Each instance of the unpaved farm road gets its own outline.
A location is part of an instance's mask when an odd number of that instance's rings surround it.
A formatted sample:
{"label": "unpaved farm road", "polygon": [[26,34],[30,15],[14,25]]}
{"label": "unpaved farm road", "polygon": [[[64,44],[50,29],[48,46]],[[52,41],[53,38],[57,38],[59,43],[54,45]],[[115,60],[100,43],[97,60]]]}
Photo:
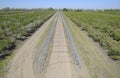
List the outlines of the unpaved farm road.
{"label": "unpaved farm road", "polygon": [[[66,17],[65,19],[75,43],[75,47],[78,52],[80,59],[80,61],[81,69],[79,70],[71,52],[71,48],[70,43],[67,37],[65,28],[64,27],[60,13],[55,13],[57,14],[52,17],[37,30],[21,47],[16,50],[16,54],[15,55],[10,62],[10,64],[8,64],[8,70],[6,74],[6,78],[114,78],[118,78],[120,77],[119,72],[119,65],[118,67],[114,67],[117,66],[111,62],[110,59],[107,59],[108,57],[102,53],[101,52],[102,50],[94,44],[95,43],[91,40],[89,38],[83,31],[81,31],[77,28],[76,28],[74,23]],[[45,66],[42,70],[42,71],[43,72],[39,71],[39,63],[35,63],[38,65],[34,65],[35,60],[37,61],[35,62],[39,62],[39,57],[41,54],[41,52],[39,52],[36,55],[36,45],[41,48],[41,45],[37,45],[40,39],[42,38],[43,34],[44,33],[45,33],[47,28],[49,28],[50,23],[52,23],[55,17],[57,17],[58,14],[57,22],[56,22],[51,41],[49,45],[48,52],[45,59],[44,60],[43,66]],[[45,42],[43,41],[42,43],[44,47]],[[48,34],[44,40],[48,40],[46,39],[49,34]],[[39,56],[38,57],[37,59],[35,56],[35,55]],[[34,70],[38,69],[37,72]],[[42,51],[43,50],[38,50],[38,51]],[[88,46],[90,45],[91,47]]]}

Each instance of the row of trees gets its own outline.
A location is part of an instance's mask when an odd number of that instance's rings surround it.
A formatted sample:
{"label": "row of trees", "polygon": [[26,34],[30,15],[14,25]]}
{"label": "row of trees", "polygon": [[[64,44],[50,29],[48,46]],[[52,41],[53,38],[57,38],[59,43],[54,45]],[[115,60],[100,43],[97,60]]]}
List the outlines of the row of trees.
{"label": "row of trees", "polygon": [[0,58],[3,58],[5,55],[10,53],[10,49],[11,50],[15,48],[15,44],[17,40],[24,40],[29,36],[39,27],[50,17],[56,12],[54,11],[44,10],[42,11],[34,11],[26,13],[12,14],[1,15],[0,18]]}
{"label": "row of trees", "polygon": [[36,11],[41,10],[56,10],[51,7],[49,8],[44,9],[46,8],[42,9],[44,8],[33,8],[29,9],[23,8],[19,9],[21,8],[15,8],[5,7],[1,9],[0,10],[3,11],[29,11],[38,10]]}

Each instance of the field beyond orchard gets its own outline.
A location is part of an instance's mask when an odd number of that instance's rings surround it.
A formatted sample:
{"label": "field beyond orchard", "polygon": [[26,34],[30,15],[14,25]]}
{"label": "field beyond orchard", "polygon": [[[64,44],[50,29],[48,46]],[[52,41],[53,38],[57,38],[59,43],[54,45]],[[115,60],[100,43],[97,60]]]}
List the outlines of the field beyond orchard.
{"label": "field beyond orchard", "polygon": [[83,30],[85,30],[88,34],[89,36],[93,38],[95,42],[99,42],[100,45],[105,49],[106,49],[107,52],[110,57],[115,60],[120,60],[120,11],[116,11],[112,10],[114,11],[108,11],[106,12],[102,11],[96,12],[98,11],[64,11],[64,14],[70,18],[74,23]]}

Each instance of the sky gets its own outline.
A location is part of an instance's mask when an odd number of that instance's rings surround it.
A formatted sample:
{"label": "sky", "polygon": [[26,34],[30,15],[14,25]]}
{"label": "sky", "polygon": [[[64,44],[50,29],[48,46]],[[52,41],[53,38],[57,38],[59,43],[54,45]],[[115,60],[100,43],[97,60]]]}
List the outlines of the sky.
{"label": "sky", "polygon": [[30,8],[28,9],[33,8],[48,8],[50,7],[58,9],[61,8],[66,8],[79,9],[77,8],[84,9],[120,9],[120,0],[0,0],[0,9],[5,8],[3,7],[18,8]]}

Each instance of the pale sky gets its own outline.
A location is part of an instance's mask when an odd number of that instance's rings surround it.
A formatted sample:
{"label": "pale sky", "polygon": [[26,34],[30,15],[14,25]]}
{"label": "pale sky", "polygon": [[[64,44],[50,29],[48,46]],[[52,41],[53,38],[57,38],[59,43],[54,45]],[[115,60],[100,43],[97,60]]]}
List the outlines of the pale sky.
{"label": "pale sky", "polygon": [[76,8],[85,9],[111,9],[109,8],[116,9],[120,9],[120,0],[0,0],[0,8],[8,7],[13,8],[50,8],[48,7],[57,8],[74,8],[78,9]]}

